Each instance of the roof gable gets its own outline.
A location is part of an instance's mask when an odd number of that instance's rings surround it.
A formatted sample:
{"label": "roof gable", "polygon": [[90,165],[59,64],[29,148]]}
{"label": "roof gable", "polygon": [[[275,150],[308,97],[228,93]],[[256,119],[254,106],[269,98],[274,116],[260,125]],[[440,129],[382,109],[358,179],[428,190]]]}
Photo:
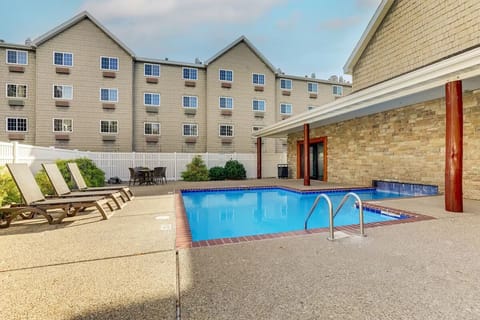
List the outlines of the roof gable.
{"label": "roof gable", "polygon": [[373,36],[384,19],[395,0],[382,0],[382,1],[374,14],[353,51],[349,57],[343,68],[344,72],[351,75],[355,66],[360,58],[362,54],[368,45]]}
{"label": "roof gable", "polygon": [[58,26],[44,34],[33,40],[32,43],[33,46],[37,47],[66,30],[75,25],[84,19],[88,19],[101,30],[119,46],[126,52],[131,56],[134,57],[134,52],[129,48],[98,21],[91,15],[87,11],[83,11],[77,15]]}
{"label": "roof gable", "polygon": [[266,58],[246,37],[242,35],[242,36],[237,39],[227,46],[205,62],[205,65],[209,65],[242,42],[244,42],[251,51],[270,69],[273,73],[277,73],[277,70],[275,68]]}

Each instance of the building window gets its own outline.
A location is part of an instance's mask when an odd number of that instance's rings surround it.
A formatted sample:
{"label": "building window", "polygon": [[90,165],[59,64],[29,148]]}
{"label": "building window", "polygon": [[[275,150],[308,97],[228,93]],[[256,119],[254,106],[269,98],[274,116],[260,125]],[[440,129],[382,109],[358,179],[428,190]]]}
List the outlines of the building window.
{"label": "building window", "polygon": [[26,98],[27,96],[27,86],[25,85],[11,84],[7,84],[7,97],[10,98]]}
{"label": "building window", "polygon": [[228,125],[224,124],[219,126],[219,136],[222,137],[233,137],[234,135],[234,126],[232,125]]}
{"label": "building window", "polygon": [[260,130],[264,128],[263,126],[254,126],[253,125],[252,130],[253,133]]}
{"label": "building window", "polygon": [[292,88],[292,80],[288,79],[280,79],[280,88],[284,90],[291,90]]}
{"label": "building window", "polygon": [[118,102],[118,89],[108,88],[101,88],[100,91],[100,101],[109,102]]}
{"label": "building window", "polygon": [[332,94],[335,96],[342,96],[343,94],[343,88],[344,87],[335,85],[333,86],[332,87]]}
{"label": "building window", "polygon": [[60,85],[54,85],[53,88],[53,95],[54,99],[59,99],[72,100],[73,98],[73,88],[72,86]]}
{"label": "building window", "polygon": [[220,97],[219,100],[219,105],[220,109],[233,109],[233,98],[231,97]]}
{"label": "building window", "polygon": [[72,53],[60,52],[54,52],[54,65],[63,66],[73,66],[73,55]]}
{"label": "building window", "polygon": [[286,115],[288,115],[292,114],[292,104],[283,103],[281,104],[280,105],[280,113]]}
{"label": "building window", "polygon": [[196,124],[183,124],[183,131],[182,135],[185,136],[198,136],[198,125]]}
{"label": "building window", "polygon": [[198,98],[195,96],[183,96],[183,107],[186,108],[197,108],[198,106]]}
{"label": "building window", "polygon": [[198,75],[196,74],[198,73],[196,68],[187,68],[185,67],[182,69],[183,79],[188,80],[197,80]]}
{"label": "building window", "polygon": [[145,122],[144,125],[144,135],[160,135],[160,123],[156,122]]}
{"label": "building window", "polygon": [[219,72],[219,80],[222,81],[227,81],[232,82],[233,80],[233,71],[229,70],[220,69]]}
{"label": "building window", "polygon": [[118,133],[118,121],[114,120],[101,120],[100,123],[100,132],[103,133]]}
{"label": "building window", "polygon": [[10,132],[27,132],[27,118],[15,118],[11,117],[13,118],[6,118],[6,130]]}
{"label": "building window", "polygon": [[308,82],[307,85],[309,94],[310,93],[316,93],[314,94],[318,93],[318,84],[316,83]]}
{"label": "building window", "polygon": [[118,58],[114,57],[106,57],[102,56],[101,59],[101,69],[104,70],[118,71]]}
{"label": "building window", "polygon": [[254,73],[252,76],[252,83],[255,85],[262,85],[262,87],[265,83],[265,76],[264,74],[260,74]]}
{"label": "building window", "polygon": [[160,94],[156,93],[144,93],[144,105],[149,106],[160,106]]}
{"label": "building window", "polygon": [[54,118],[53,121],[53,131],[56,132],[72,132],[73,130],[73,120],[71,119],[60,119]]}
{"label": "building window", "polygon": [[265,112],[265,101],[263,100],[258,100],[254,99],[253,101],[252,99],[252,107],[253,111]]}
{"label": "building window", "polygon": [[12,64],[27,65],[28,63],[28,53],[27,51],[15,50],[7,50],[7,64]]}
{"label": "building window", "polygon": [[156,64],[144,64],[144,75],[146,76],[155,77],[159,77],[160,75],[160,65]]}

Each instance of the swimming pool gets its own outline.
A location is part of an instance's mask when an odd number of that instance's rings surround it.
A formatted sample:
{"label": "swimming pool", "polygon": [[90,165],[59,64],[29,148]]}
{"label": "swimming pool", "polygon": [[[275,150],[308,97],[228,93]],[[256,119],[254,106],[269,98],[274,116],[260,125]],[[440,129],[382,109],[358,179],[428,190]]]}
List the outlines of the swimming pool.
{"label": "swimming pool", "polygon": [[[258,235],[303,230],[305,218],[315,199],[321,192],[299,192],[278,188],[263,188],[259,189],[225,190],[182,190],[182,195],[188,221],[190,226],[192,241],[197,241]],[[335,226],[341,226],[359,223],[358,210],[355,206],[355,199],[350,198],[335,218],[334,222]],[[328,227],[329,221],[327,204],[321,200],[309,221],[309,229]],[[362,200],[372,200],[404,197],[397,193],[380,192],[373,189],[355,190]],[[364,209],[364,223],[394,220],[398,218]],[[334,211],[346,192],[324,192],[331,198]]]}

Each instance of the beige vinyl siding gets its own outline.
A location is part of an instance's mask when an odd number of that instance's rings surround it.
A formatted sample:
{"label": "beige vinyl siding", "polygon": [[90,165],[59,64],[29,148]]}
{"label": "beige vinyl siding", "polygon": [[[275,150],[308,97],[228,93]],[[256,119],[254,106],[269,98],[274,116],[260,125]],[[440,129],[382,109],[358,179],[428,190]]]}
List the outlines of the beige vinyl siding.
{"label": "beige vinyl siding", "polygon": [[[19,133],[23,136],[24,140],[17,140],[21,143],[30,144],[35,144],[35,98],[36,94],[35,81],[35,73],[36,63],[35,52],[30,50],[4,47],[0,47],[0,122],[0,136],[2,141],[10,141],[9,134],[14,133],[6,131],[6,117],[23,118],[27,118],[28,131],[24,133]],[[16,50],[27,51],[28,55],[28,64],[19,66],[24,68],[24,72],[9,72],[9,66],[18,66],[6,63],[7,50]],[[27,98],[7,98],[7,84],[27,85]],[[18,100],[23,102],[24,106],[10,106],[9,100]]]}
{"label": "beige vinyl siding", "polygon": [[466,0],[462,1],[452,0],[439,1],[435,0],[414,1],[404,0],[397,0],[393,4],[388,13],[370,41],[353,70],[353,87],[355,91],[397,76],[463,51],[480,43],[480,34],[478,30],[478,21],[480,21],[480,2],[476,0]]}
{"label": "beige vinyl siding", "polygon": [[[138,60],[135,64],[135,117],[134,115],[135,122],[134,126],[135,134],[134,149],[139,152],[206,152],[206,101],[205,94],[206,90],[205,69],[199,67],[197,72],[198,78],[195,82],[195,87],[189,87],[185,85],[185,81],[182,77],[182,66],[166,64],[160,64],[160,77],[158,77],[158,83],[147,83],[147,78],[144,74],[144,62]],[[159,122],[161,127],[161,134],[158,138],[158,142],[147,142],[144,133],[144,122]],[[199,135],[194,143],[185,143],[186,139],[182,135],[182,131],[183,123],[196,123],[198,126]],[[144,106],[144,93],[147,92],[159,93],[161,97],[161,102],[157,112],[148,112],[157,108]],[[197,96],[197,108],[195,114],[186,114],[183,107],[182,96]]]}
{"label": "beige vinyl siding", "polygon": [[[132,151],[132,116],[133,66],[132,57],[100,29],[88,19],[84,19],[37,47],[37,106],[36,110],[37,120],[36,132],[37,145],[44,146],[56,146],[64,148],[98,151],[118,151],[125,152]],[[52,125],[52,118],[66,118],[73,119],[73,132],[69,134],[71,140],[67,141],[56,140]],[[73,54],[73,65],[70,69],[70,74],[56,74],[56,67],[53,63],[53,51],[68,52]],[[53,94],[53,84],[58,85],[73,85],[73,99],[69,101],[70,107],[57,107]],[[100,65],[100,56],[117,57],[119,66],[114,78],[104,78]],[[103,141],[103,136],[100,132],[100,120],[118,120],[118,130],[115,141]],[[100,88],[113,88],[118,89],[118,102],[114,102],[114,109],[104,109],[100,97]]]}
{"label": "beige vinyl siding", "polygon": [[[207,106],[208,110],[207,125],[207,152],[256,152],[255,140],[252,136],[252,126],[266,126],[275,122],[275,77],[272,71],[244,42],[240,42],[207,66]],[[230,124],[234,126],[234,136],[229,143],[224,143],[219,136],[219,128],[220,124]],[[219,99],[222,96],[234,98],[234,106],[231,115],[222,115],[219,106]],[[222,88],[219,73],[220,69],[233,70],[233,81],[230,88]],[[252,81],[253,73],[265,74],[265,80],[264,91],[255,91]],[[266,107],[263,117],[256,117],[252,107],[252,99],[264,100]],[[264,139],[262,150],[266,152],[274,152],[274,143],[272,139]]]}

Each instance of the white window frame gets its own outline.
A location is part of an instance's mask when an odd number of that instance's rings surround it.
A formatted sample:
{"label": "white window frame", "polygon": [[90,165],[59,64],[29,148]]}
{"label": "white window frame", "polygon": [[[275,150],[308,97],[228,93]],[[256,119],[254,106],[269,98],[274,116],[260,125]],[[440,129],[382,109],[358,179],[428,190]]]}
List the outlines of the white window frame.
{"label": "white window frame", "polygon": [[[100,88],[99,93],[99,101],[109,103],[114,102],[118,102],[119,100],[119,92],[118,88]],[[108,90],[109,99],[107,100],[103,100],[102,97],[102,90]],[[114,92],[112,91],[116,91],[116,100],[110,100],[110,92]]]}
{"label": "white window frame", "polygon": [[[161,72],[161,68],[159,64],[145,63],[144,64],[144,76],[147,77],[158,77],[156,78],[160,77]],[[153,71],[153,67],[158,67],[158,75],[150,74],[152,75],[147,75],[146,72],[146,66],[149,65],[152,67],[152,71]]]}
{"label": "white window frame", "polygon": [[[28,65],[28,51],[22,50],[7,49],[6,52],[6,64],[21,65]],[[18,62],[8,62],[8,53],[11,52],[15,52],[16,54],[16,61]],[[18,60],[18,53],[25,53],[26,56],[25,63],[19,63]]]}
{"label": "white window frame", "polygon": [[[120,67],[119,59],[118,57],[102,56],[100,58],[100,69],[103,71],[119,71],[119,65]],[[109,67],[107,68],[103,68],[102,63],[102,59],[104,58],[108,58],[109,60]],[[116,69],[112,69],[110,66],[111,62],[110,60],[112,59],[116,59],[117,61],[117,67]]]}
{"label": "white window frame", "polygon": [[[219,99],[219,109],[224,110],[233,110],[234,108],[234,101],[233,97],[220,96]],[[221,104],[222,99],[225,99],[225,107],[222,107],[222,102]],[[231,100],[231,107],[228,107],[228,105],[227,101],[228,101]]]}
{"label": "white window frame", "polygon": [[[199,132],[198,131],[198,124],[194,123],[183,123],[182,128],[182,136],[187,137],[198,137]],[[186,135],[185,132],[185,127],[187,126],[191,128],[195,127],[196,134],[194,135]]]}
{"label": "white window frame", "polygon": [[[73,53],[67,52],[54,51],[53,54],[53,65],[57,66],[66,67],[73,67],[74,65],[74,57]],[[60,64],[56,64],[55,61],[55,54],[62,54],[62,62],[66,61],[64,56],[67,54],[71,55],[71,58],[72,64],[70,65],[64,63]]]}
{"label": "white window frame", "polygon": [[[332,94],[335,96],[343,96],[343,86],[335,85],[333,85],[332,88]],[[338,88],[339,88],[341,92],[340,93],[339,95],[338,92]]]}
{"label": "white window frame", "polygon": [[[6,87],[6,91],[5,93],[7,98],[23,99],[27,99],[28,97],[28,86],[25,84],[19,84],[11,83],[7,83],[5,89]],[[16,86],[16,91],[15,89],[16,96],[9,96],[8,93],[8,86]],[[18,87],[20,86],[24,86],[25,88],[25,97],[22,97],[18,96]]]}
{"label": "white window frame", "polygon": [[[318,94],[318,83],[314,82],[307,82],[307,89],[308,93]],[[312,86],[316,88],[316,90],[314,91],[310,90],[310,86]]]}
{"label": "white window frame", "polygon": [[[265,86],[265,74],[256,73],[252,73],[252,84],[259,86]],[[263,83],[261,83],[255,82],[255,76],[257,76],[257,79],[261,77],[259,76],[263,77]]]}
{"label": "white window frame", "polygon": [[[117,120],[100,120],[100,125],[99,130],[100,134],[118,134],[119,132],[119,121]],[[109,125],[109,130],[112,123],[116,123],[116,132],[102,132],[102,122],[109,122],[108,127]]]}
{"label": "white window frame", "polygon": [[[291,91],[293,88],[293,81],[291,79],[281,78],[280,81],[280,89],[282,90],[286,90]],[[290,88],[285,88],[283,87],[283,83],[290,83]]]}
{"label": "white window frame", "polygon": [[[161,104],[161,95],[158,93],[149,92],[145,92],[143,96],[143,101],[145,106],[150,106],[159,107]],[[158,96],[158,104],[151,103],[149,104],[146,103],[145,99],[147,95]],[[153,103],[153,99],[151,99],[152,101]]]}
{"label": "white window frame", "polygon": [[[225,69],[219,69],[219,81],[226,82],[233,82],[234,80],[234,74],[233,70]],[[226,73],[225,74],[230,72],[231,74],[231,80],[226,79],[222,79],[221,76],[222,71]]]}
{"label": "white window frame", "polygon": [[[5,125],[6,132],[28,132],[28,118],[24,117],[6,117],[6,127]],[[17,130],[9,130],[8,127],[8,120],[10,119],[14,119],[16,120],[16,124]],[[25,130],[18,130],[18,120],[21,120],[19,119],[25,120]]]}
{"label": "white window frame", "polygon": [[[161,124],[158,122],[144,122],[144,135],[147,136],[160,136],[161,134]],[[158,133],[146,133],[147,125],[151,125],[150,126],[154,125],[158,125]],[[153,132],[152,128],[151,131]]]}
{"label": "white window frame", "polygon": [[[266,104],[265,100],[259,99],[252,99],[252,110],[255,112],[265,112],[266,110]],[[255,102],[257,102],[257,106],[258,106],[258,102],[263,102],[263,110],[257,109],[255,109]]]}
{"label": "white window frame", "polygon": [[[183,96],[182,97],[182,104],[183,108],[193,109],[197,109],[198,107],[198,98],[197,96],[185,95]],[[188,98],[189,104],[192,99],[195,100],[195,106],[187,105],[185,105],[185,98]]]}
{"label": "white window frame", "polygon": [[[234,125],[232,124],[220,124],[219,127],[219,137],[225,138],[229,138],[234,137]],[[226,127],[227,131],[231,131],[231,135],[223,135],[221,134],[222,130],[222,127]],[[227,129],[227,127],[230,127],[230,130]]]}
{"label": "white window frame", "polygon": [[[52,118],[52,132],[59,133],[69,133],[73,132],[73,119],[69,118]],[[55,130],[55,120],[61,120],[62,123],[61,124],[62,130]],[[65,126],[65,121],[70,121],[70,125],[71,129],[69,130],[64,130]]]}
{"label": "white window frame", "polygon": [[[280,106],[280,114],[283,115],[291,115],[293,112],[293,105],[290,103],[281,103]],[[282,108],[283,106],[288,107],[289,107],[290,111],[289,113],[287,112],[282,112]]]}
{"label": "white window frame", "polygon": [[[52,89],[52,95],[53,99],[60,100],[73,100],[74,93],[73,86],[71,85],[65,85],[53,84]],[[62,97],[55,97],[55,87],[62,87]],[[70,88],[71,90],[71,97],[65,97],[64,92],[64,88]]]}
{"label": "white window frame", "polygon": [[[198,80],[198,68],[186,67],[182,67],[182,79],[185,80],[195,81]],[[196,77],[194,78],[186,78],[184,77],[185,73],[185,69],[191,70],[195,70]],[[189,77],[190,75],[190,70],[189,72]]]}

